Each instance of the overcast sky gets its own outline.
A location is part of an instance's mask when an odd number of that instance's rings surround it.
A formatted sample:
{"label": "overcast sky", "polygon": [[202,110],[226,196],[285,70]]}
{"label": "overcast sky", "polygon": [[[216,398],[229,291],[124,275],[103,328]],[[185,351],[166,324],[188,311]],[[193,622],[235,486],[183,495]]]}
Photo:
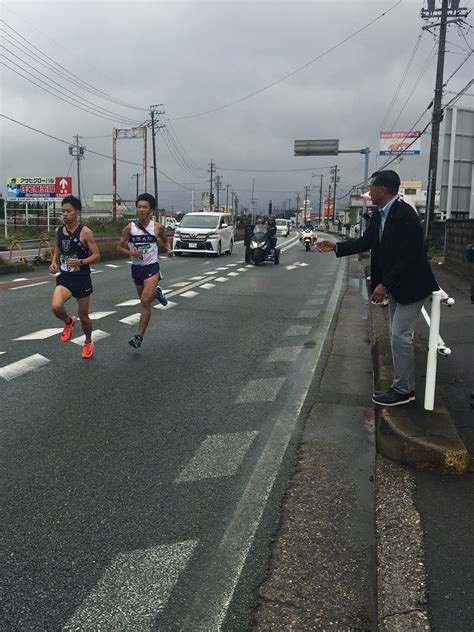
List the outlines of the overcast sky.
{"label": "overcast sky", "polygon": [[[329,184],[329,165],[340,166],[340,194],[363,179],[363,155],[317,158],[293,157],[294,139],[340,138],[340,149],[372,148],[371,170],[383,162],[377,155],[379,130],[410,130],[432,99],[436,66],[435,37],[424,30],[409,67],[408,63],[425,22],[420,17],[423,0],[313,0],[309,2],[232,1],[204,2],[84,2],[63,0],[59,2],[2,2],[2,50],[1,83],[1,113],[70,143],[77,132],[86,148],[111,155],[111,127],[123,128],[147,120],[149,104],[163,104],[165,129],[157,135],[158,167],[177,183],[159,175],[160,207],[189,210],[193,187],[199,200],[202,191],[208,190],[208,163],[213,159],[225,185],[237,192],[242,206],[249,206],[253,177],[258,208],[266,209],[271,198],[275,206],[304,193],[304,185],[318,186],[321,173],[325,195]],[[2,118],[0,122],[2,192],[8,176],[76,175],[67,146]],[[85,195],[111,192],[111,160],[86,152],[82,166]],[[446,80],[465,58],[469,47],[456,26],[449,28],[445,72]],[[406,157],[399,168],[402,179],[426,179],[430,136],[422,137],[422,157]],[[284,77],[347,38],[389,9],[386,15],[347,42],[295,74],[252,97],[207,115],[195,116],[244,97]],[[142,170],[138,165],[119,164],[117,189],[122,197],[133,198],[136,188],[131,175]],[[140,163],[142,150],[139,140],[120,140],[118,158]],[[473,56],[450,80],[446,90],[457,92],[473,77]],[[133,108],[106,100],[71,82],[82,81]],[[107,120],[63,102],[62,97],[81,107],[100,107]],[[61,76],[51,60],[48,68],[37,61],[42,52],[64,68]],[[180,143],[180,157],[172,156],[170,135]],[[387,113],[405,69],[407,74],[388,117]],[[457,105],[474,106],[474,98],[465,96]],[[52,95],[29,83],[20,74],[50,90]],[[152,170],[148,170],[148,191],[153,192]],[[421,130],[430,118],[428,112],[416,127]],[[312,200],[320,200],[317,187],[311,191]],[[465,31],[466,39],[473,46],[472,32]],[[283,170],[272,174],[249,170]],[[472,10],[473,0],[460,2]]]}

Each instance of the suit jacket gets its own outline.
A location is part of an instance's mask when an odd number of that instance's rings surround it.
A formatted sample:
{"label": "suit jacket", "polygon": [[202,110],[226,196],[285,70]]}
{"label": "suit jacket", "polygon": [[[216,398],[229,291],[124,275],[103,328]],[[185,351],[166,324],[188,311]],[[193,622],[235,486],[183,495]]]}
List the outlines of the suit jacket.
{"label": "suit jacket", "polygon": [[434,291],[439,289],[429,264],[423,239],[422,228],[417,214],[413,208],[402,200],[395,200],[388,213],[381,240],[379,234],[381,218],[378,211],[373,211],[367,230],[358,240],[338,242],[336,255],[340,257],[367,251],[371,251],[371,286],[372,292],[379,283],[383,284],[398,303],[407,304],[424,299]]}

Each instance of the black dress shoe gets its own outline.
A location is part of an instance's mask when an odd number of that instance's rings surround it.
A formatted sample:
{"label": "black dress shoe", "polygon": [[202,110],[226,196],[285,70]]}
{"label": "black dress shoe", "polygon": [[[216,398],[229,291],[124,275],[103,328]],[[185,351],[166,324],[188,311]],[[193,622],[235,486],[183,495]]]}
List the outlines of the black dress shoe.
{"label": "black dress shoe", "polygon": [[[388,392],[389,389],[381,391],[374,391],[373,394],[375,396],[379,396],[384,394]],[[409,392],[409,394],[412,399],[412,402],[415,398],[415,392],[414,390]]]}
{"label": "black dress shoe", "polygon": [[393,406],[405,404],[409,403],[415,399],[415,395],[411,393],[407,393],[403,394],[398,392],[391,388],[388,389],[388,390],[380,394],[373,394],[372,401],[377,404],[383,406]]}

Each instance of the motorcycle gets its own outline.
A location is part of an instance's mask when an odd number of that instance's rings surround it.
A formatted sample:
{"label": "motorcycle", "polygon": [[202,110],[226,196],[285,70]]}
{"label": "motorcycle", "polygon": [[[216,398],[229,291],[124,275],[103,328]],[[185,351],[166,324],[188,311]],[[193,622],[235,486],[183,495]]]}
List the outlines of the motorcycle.
{"label": "motorcycle", "polygon": [[265,261],[272,261],[276,264],[279,264],[280,252],[279,248],[273,248],[271,244],[271,237],[267,230],[266,226],[262,224],[257,224],[254,229],[250,241],[249,245],[246,246],[245,255],[245,260],[247,263],[252,262],[255,266]]}
{"label": "motorcycle", "polygon": [[309,228],[303,228],[301,233],[299,237],[299,241],[302,242],[305,247],[306,251],[310,251],[312,247],[316,244],[318,237],[316,233],[313,229]]}

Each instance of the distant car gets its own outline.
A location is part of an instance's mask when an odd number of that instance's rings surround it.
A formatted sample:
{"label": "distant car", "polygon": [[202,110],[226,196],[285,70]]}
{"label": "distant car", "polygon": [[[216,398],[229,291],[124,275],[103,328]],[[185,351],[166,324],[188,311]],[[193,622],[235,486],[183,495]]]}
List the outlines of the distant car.
{"label": "distant car", "polygon": [[290,232],[291,224],[290,220],[282,219],[276,219],[275,224],[276,222],[277,236],[281,236],[288,237],[288,236]]}

